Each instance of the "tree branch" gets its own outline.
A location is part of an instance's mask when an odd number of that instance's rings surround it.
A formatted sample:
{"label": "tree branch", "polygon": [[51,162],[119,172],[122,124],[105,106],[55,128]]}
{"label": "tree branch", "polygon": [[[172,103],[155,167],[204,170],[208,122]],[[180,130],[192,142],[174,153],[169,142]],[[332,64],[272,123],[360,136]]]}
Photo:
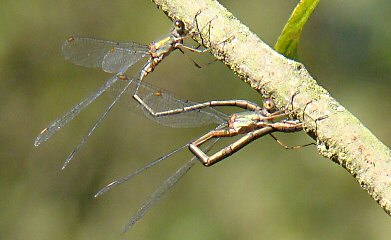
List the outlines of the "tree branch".
{"label": "tree branch", "polygon": [[210,37],[208,27],[202,31],[202,35],[215,56],[222,61],[230,68],[244,81],[248,83],[261,94],[272,96],[278,107],[286,106],[290,102],[293,95],[298,93],[293,99],[293,107],[299,119],[305,123],[308,134],[316,140],[319,154],[330,159],[346,169],[384,210],[387,214],[391,215],[391,157],[390,150],[382,143],[355,117],[341,105],[323,88],[316,83],[302,64],[288,59],[279,54],[261,40],[221,5],[217,1],[209,0],[152,0],[172,19],[180,19],[191,27],[197,12],[202,11],[197,19],[200,27],[205,26],[212,20],[211,24]]}

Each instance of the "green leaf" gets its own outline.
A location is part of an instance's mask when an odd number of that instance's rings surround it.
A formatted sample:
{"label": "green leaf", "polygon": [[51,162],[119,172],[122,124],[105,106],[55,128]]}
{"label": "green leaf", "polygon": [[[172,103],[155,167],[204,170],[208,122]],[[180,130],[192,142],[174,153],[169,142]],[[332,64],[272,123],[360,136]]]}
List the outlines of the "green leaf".
{"label": "green leaf", "polygon": [[274,47],[276,51],[291,59],[297,59],[298,56],[297,51],[298,42],[303,28],[315,8],[320,0],[301,0],[296,7],[292,13],[290,18],[286,24]]}

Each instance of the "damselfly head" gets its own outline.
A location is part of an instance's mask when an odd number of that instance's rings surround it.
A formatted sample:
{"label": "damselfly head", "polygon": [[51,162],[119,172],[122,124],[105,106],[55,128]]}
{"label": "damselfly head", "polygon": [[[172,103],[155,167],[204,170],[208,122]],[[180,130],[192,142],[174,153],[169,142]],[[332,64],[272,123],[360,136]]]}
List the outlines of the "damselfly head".
{"label": "damselfly head", "polygon": [[179,20],[176,20],[174,23],[174,28],[177,33],[181,36],[185,35],[186,33],[185,25],[183,21]]}
{"label": "damselfly head", "polygon": [[267,98],[263,100],[263,107],[270,113],[274,112],[275,111],[275,107],[276,107],[274,102],[271,98]]}

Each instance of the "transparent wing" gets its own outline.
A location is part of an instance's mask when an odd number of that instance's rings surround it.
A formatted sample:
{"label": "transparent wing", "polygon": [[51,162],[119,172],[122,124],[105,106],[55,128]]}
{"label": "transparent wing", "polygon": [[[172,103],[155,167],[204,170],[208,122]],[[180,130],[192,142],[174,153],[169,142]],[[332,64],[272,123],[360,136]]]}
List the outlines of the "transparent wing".
{"label": "transparent wing", "polygon": [[[134,94],[138,81],[133,81],[128,90],[128,93],[120,100],[122,105],[134,112],[143,112],[143,114],[151,120],[161,125],[176,128],[184,128],[197,127],[212,124],[220,124],[225,122],[229,119],[227,115],[210,107],[192,111],[184,112],[177,114],[155,117],[149,114],[147,110],[146,110],[133,99],[132,95]],[[157,112],[175,109],[180,109],[186,106],[191,106],[197,103],[194,102],[182,100],[176,97],[172,93],[141,81],[138,94],[144,101],[150,107]],[[117,96],[119,92],[124,88],[120,85],[125,85],[127,81],[120,81],[116,85],[110,89],[113,97]]]}
{"label": "transparent wing", "polygon": [[88,140],[89,138],[93,133],[99,126],[107,116],[108,114],[123,95],[125,93],[132,82],[127,80],[127,84],[112,102],[98,118],[88,132],[87,132],[79,143],[68,156],[63,165],[62,169],[65,169],[66,167],[81,148]]}
{"label": "transparent wing", "polygon": [[[139,60],[148,53],[148,46],[135,43],[131,42],[127,43],[121,43],[103,40],[89,38],[83,37],[72,36],[65,41],[62,46],[62,50],[65,58],[70,61],[77,65],[88,67],[94,67],[101,68],[106,55],[113,49],[128,49],[127,54],[134,54],[133,61],[127,61],[133,64]],[[114,72],[110,66],[106,64],[106,72]],[[107,60],[111,59],[109,57]]]}
{"label": "transparent wing", "polygon": [[128,68],[136,63],[142,58],[147,55],[147,52],[143,50],[144,51],[140,51],[133,49],[135,48],[122,48],[116,47],[114,48],[113,48],[104,56],[102,64],[102,68],[105,72],[118,73],[125,73]]}
{"label": "transparent wing", "polygon": [[[158,187],[148,198],[131,218],[128,222],[124,228],[124,232],[128,231],[135,223],[145,216],[146,213],[155,205],[156,205],[163,196],[193,167],[197,161],[197,157],[192,157],[188,162],[181,166],[178,170],[162,183]],[[217,138],[207,146],[203,151],[208,152],[219,139]]]}
{"label": "transparent wing", "polygon": [[[98,197],[109,191],[115,187],[139,175],[150,168],[163,161],[169,158],[173,155],[182,150],[188,147],[190,143],[194,142],[197,139],[194,139],[189,142],[181,146],[167,154],[159,158],[152,161],[140,168],[123,177],[120,178],[108,184],[103,188],[98,191],[94,196],[94,197]],[[204,148],[205,153],[210,151],[210,150],[214,145],[220,138],[215,138],[212,142],[208,144],[208,146]],[[225,124],[222,124],[215,128],[215,130],[225,128]]]}
{"label": "transparent wing", "polygon": [[46,141],[55,133],[77,116],[81,112],[103,93],[109,88],[118,80],[117,76],[112,76],[114,77],[109,78],[103,86],[76,105],[62,116],[55,120],[38,135],[35,141],[34,145],[37,146]]}
{"label": "transparent wing", "polygon": [[172,175],[161,184],[148,198],[131,218],[128,222],[124,228],[124,232],[128,231],[135,223],[145,216],[146,213],[155,205],[159,202],[159,201],[165,194],[167,192],[194,166],[197,161],[197,157],[193,157],[192,159],[183,165]]}
{"label": "transparent wing", "polygon": [[110,183],[100,190],[94,195],[94,197],[98,197],[103,194],[107,192],[113,188],[137,176],[143,172],[145,171],[173,155],[178,152],[189,146],[188,142],[187,144],[184,145],[159,158],[154,160],[140,168],[133,172],[129,174]]}
{"label": "transparent wing", "polygon": [[[170,115],[158,117],[155,117],[149,114],[147,110],[143,109],[146,116],[153,121],[157,122],[162,125],[179,128],[197,127],[209,124],[220,124],[226,122],[228,118],[225,114],[212,108],[208,107],[208,108],[201,109],[193,111],[184,112],[177,114]],[[151,92],[153,89],[151,85],[144,85],[143,89],[139,89],[138,96],[143,96],[143,92],[145,89],[145,96],[142,98],[146,104],[156,111],[158,112],[163,111],[174,109],[180,109],[187,106],[191,106],[197,104],[196,102],[188,101],[184,101],[179,99],[175,97],[170,93],[162,90],[158,90],[158,92]]]}

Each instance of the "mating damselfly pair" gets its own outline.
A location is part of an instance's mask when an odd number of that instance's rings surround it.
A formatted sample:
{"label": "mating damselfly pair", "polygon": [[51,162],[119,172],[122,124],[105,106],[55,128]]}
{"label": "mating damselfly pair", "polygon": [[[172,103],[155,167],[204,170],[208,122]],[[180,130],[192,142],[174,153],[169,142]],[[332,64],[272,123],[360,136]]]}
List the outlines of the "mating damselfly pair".
{"label": "mating damselfly pair", "polygon": [[[303,130],[303,124],[297,120],[290,117],[290,113],[287,109],[276,110],[272,100],[267,98],[261,106],[246,100],[233,100],[211,101],[200,103],[180,100],[167,91],[162,90],[144,82],[144,78],[167,56],[176,49],[183,51],[182,49],[203,53],[209,49],[201,49],[184,45],[184,39],[201,32],[198,26],[197,18],[200,13],[196,14],[194,24],[187,29],[182,20],[175,20],[173,29],[167,36],[148,45],[144,45],[132,42],[126,43],[121,43],[74,36],[67,39],[64,43],[62,48],[65,58],[78,65],[88,67],[100,67],[106,72],[116,74],[105,82],[105,84],[48,126],[39,134],[35,141],[35,146],[40,145],[72,120],[82,111],[106,91],[111,90],[115,92],[114,99],[66,159],[63,166],[63,170],[116,104],[121,101],[126,101],[127,105],[140,112],[150,119],[162,125],[173,127],[194,127],[215,123],[217,127],[197,139],[190,141],[172,152],[148,164],[132,173],[109,184],[94,196],[98,196],[144,171],[181,150],[187,148],[193,153],[194,157],[180,168],[157,189],[139,210],[130,220],[126,228],[130,227],[146,213],[161,197],[172,186],[195,164],[197,158],[204,166],[210,166],[233,154],[254,140],[269,134],[281,144],[271,133],[276,132],[295,132]],[[216,141],[223,137],[232,137],[241,136],[238,140],[209,156],[208,153]],[[125,75],[128,69],[145,57],[149,58],[137,74],[132,77]],[[228,115],[215,109],[221,106],[229,106],[242,108],[246,111]],[[210,142],[206,147],[200,148],[205,142]],[[209,32],[213,19],[209,23]],[[192,32],[196,27],[196,31]]]}

